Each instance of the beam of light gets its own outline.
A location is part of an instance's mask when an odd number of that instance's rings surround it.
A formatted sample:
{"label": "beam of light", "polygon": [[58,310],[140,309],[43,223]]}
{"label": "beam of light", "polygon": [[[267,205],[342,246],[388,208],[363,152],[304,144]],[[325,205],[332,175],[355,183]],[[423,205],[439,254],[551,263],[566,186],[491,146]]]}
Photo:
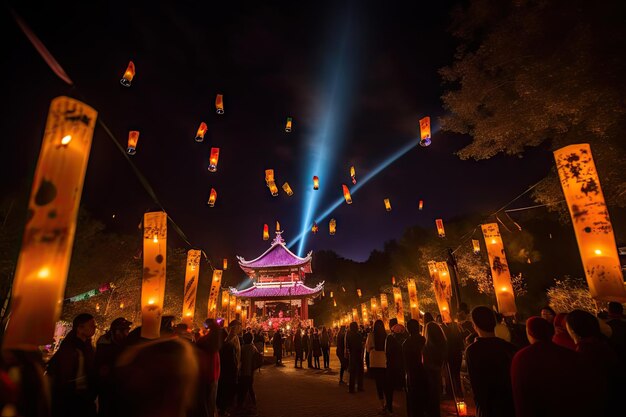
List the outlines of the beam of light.
{"label": "beam of light", "polygon": [[[418,151],[420,149],[418,145],[420,140],[419,137],[411,141],[387,158],[370,172],[366,174],[363,178],[359,180],[358,184],[351,189],[351,194],[353,195],[362,187],[382,171],[407,153],[412,150]],[[312,222],[311,220],[296,238],[288,244],[289,249],[299,241],[301,248],[311,227],[314,222],[319,223],[327,217],[344,202],[344,198],[340,197],[336,201],[317,217]],[[434,128],[432,134],[436,133]]]}

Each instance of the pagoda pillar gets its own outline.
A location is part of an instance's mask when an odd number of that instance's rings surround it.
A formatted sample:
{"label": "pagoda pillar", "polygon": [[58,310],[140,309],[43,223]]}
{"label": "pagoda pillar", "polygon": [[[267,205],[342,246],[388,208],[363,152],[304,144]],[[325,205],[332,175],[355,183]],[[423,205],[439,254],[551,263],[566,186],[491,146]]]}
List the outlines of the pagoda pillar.
{"label": "pagoda pillar", "polygon": [[308,320],[308,302],[306,297],[303,297],[301,300],[301,319],[304,320]]}
{"label": "pagoda pillar", "polygon": [[250,298],[250,305],[248,314],[248,318],[252,318],[256,316],[255,300],[254,298]]}

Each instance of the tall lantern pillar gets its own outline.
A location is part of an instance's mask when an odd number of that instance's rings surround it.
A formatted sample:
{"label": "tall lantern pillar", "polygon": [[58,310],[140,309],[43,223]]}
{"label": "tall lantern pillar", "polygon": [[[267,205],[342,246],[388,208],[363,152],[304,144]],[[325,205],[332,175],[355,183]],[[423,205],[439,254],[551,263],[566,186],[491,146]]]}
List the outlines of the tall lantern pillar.
{"label": "tall lantern pillar", "polygon": [[570,212],[588,285],[593,298],[604,301],[626,302],[626,292],[615,240],[614,233],[589,144],[577,144],[558,149],[554,154],[561,184]]}
{"label": "tall lantern pillar", "polygon": [[192,249],[188,251],[183,300],[183,314],[182,321],[190,327],[193,327],[193,323],[195,314],[195,310],[197,291],[199,272],[199,266],[201,251]]}
{"label": "tall lantern pillar", "polygon": [[407,284],[410,304],[410,311],[412,319],[419,320],[419,307],[416,283],[414,279],[409,279]]}
{"label": "tall lantern pillar", "polygon": [[301,319],[304,320],[308,320],[308,301],[306,297],[303,297],[301,300]]}
{"label": "tall lantern pillar", "polygon": [[451,298],[451,282],[449,274],[447,270],[447,266],[446,262],[441,262],[429,261],[428,264],[429,272],[433,285],[433,289],[443,322],[448,323],[452,322],[452,318],[450,312],[449,301]]}
{"label": "tall lantern pillar", "polygon": [[217,318],[217,305],[223,272],[222,270],[214,269],[210,289],[207,308],[207,318]]}
{"label": "tall lantern pillar", "polygon": [[481,226],[487,250],[494,287],[498,305],[498,311],[505,316],[513,316],[517,312],[511,278],[502,240],[497,223],[482,224]]}
{"label": "tall lantern pillar", "polygon": [[361,305],[362,321],[363,325],[366,325],[369,321],[367,306],[367,303],[362,303]]}
{"label": "tall lantern pillar", "polygon": [[228,290],[222,290],[222,299],[221,297],[222,305],[222,309],[221,314],[223,319],[224,319],[228,322],[230,322],[230,318],[229,314],[230,308],[230,304],[229,297],[230,299],[230,294]]}
{"label": "tall lantern pillar", "polygon": [[378,317],[378,306],[377,299],[376,297],[372,297],[370,303],[371,315],[373,320],[376,320]]}
{"label": "tall lantern pillar", "polygon": [[49,111],[29,202],[29,215],[16,268],[12,292],[11,315],[4,336],[3,349],[37,350],[38,346],[50,343],[53,339],[56,323],[60,315],[75,234],[77,214],[83,187],[85,173],[89,157],[97,113],[94,109],[79,101],[61,96],[52,100]]}
{"label": "tall lantern pillar", "polygon": [[387,294],[385,293],[381,293],[380,296],[380,308],[381,318],[384,322],[385,328],[389,327],[388,319],[389,319],[388,303]]}
{"label": "tall lantern pillar", "polygon": [[394,301],[396,309],[396,317],[398,321],[398,323],[403,325],[405,324],[404,317],[403,303],[401,291],[400,287],[393,287],[393,291]]}
{"label": "tall lantern pillar", "polygon": [[144,228],[143,239],[143,272],[141,297],[142,315],[142,321],[141,336],[148,339],[155,339],[159,337],[166,281],[166,259],[167,215],[164,211],[145,213],[143,224]]}

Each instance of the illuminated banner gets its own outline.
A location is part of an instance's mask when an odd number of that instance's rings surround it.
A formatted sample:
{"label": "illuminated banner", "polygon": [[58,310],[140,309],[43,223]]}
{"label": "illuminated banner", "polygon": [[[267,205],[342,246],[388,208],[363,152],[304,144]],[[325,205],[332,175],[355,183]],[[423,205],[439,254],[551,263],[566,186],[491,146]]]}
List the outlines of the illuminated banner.
{"label": "illuminated banner", "polygon": [[411,318],[419,321],[419,307],[416,283],[414,279],[409,279],[407,283],[410,305]]}
{"label": "illuminated banner", "polygon": [[367,324],[369,321],[367,306],[367,303],[363,303],[361,304],[362,322],[363,324]]}
{"label": "illuminated banner", "polygon": [[373,320],[376,320],[378,317],[378,306],[377,299],[376,297],[372,297],[370,303],[371,315]]}
{"label": "illuminated banner", "polygon": [[183,312],[182,321],[191,327],[194,319],[197,291],[199,272],[199,265],[201,253],[200,250],[192,250],[194,249],[188,251],[185,278],[185,282],[183,300]]}
{"label": "illuminated banner", "polygon": [[148,339],[155,339],[159,337],[166,282],[166,259],[167,215],[164,211],[145,213],[143,224],[144,228],[143,239],[143,272],[141,297],[142,319],[141,336]]}
{"label": "illuminated banner", "polygon": [[380,301],[381,319],[382,319],[384,323],[386,328],[388,328],[388,321],[389,317],[388,304],[387,294],[385,293],[381,293],[380,296]]}
{"label": "illuminated banner", "polygon": [[352,321],[357,322],[358,324],[359,320],[358,312],[357,308],[352,308]]}
{"label": "illuminated banner", "polygon": [[222,296],[221,300],[222,304],[222,309],[221,313],[222,317],[228,320],[229,318],[230,294],[228,290],[222,290]]}
{"label": "illuminated banner", "polygon": [[217,304],[221,283],[223,271],[217,269],[213,271],[208,301],[208,311],[207,318],[217,318]]}
{"label": "illuminated banner", "polygon": [[429,261],[428,264],[429,272],[433,285],[433,289],[442,319],[446,323],[450,323],[452,320],[450,312],[449,301],[451,298],[451,282],[446,263],[442,262]]}
{"label": "illuminated banner", "polygon": [[405,322],[404,317],[403,302],[401,293],[401,289],[398,287],[393,287],[393,293],[396,312],[396,317],[398,321],[398,323],[404,325]]}
{"label": "illuminated banner", "polygon": [[493,283],[498,305],[498,311],[505,316],[512,316],[517,312],[511,278],[502,240],[497,223],[490,223],[481,225],[489,260]]}

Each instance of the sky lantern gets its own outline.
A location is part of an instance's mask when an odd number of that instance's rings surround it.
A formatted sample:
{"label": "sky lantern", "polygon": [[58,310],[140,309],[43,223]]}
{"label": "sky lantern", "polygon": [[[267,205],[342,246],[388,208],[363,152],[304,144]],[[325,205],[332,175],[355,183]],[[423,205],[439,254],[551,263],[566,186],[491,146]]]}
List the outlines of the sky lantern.
{"label": "sky lantern", "polygon": [[185,275],[185,281],[183,297],[182,321],[192,328],[193,326],[195,311],[197,290],[199,274],[199,266],[201,254],[200,250],[190,249],[187,254],[187,261]]}
{"label": "sky lantern", "polygon": [[291,117],[287,117],[287,119],[285,127],[285,132],[290,133],[292,130],[292,119]]}
{"label": "sky lantern", "polygon": [[205,135],[208,128],[205,122],[201,122],[196,134],[195,141],[198,142],[203,142],[204,138]]}
{"label": "sky lantern", "polygon": [[356,291],[357,293],[357,295],[360,299],[362,296],[362,294],[361,289],[357,289]]}
{"label": "sky lantern", "polygon": [[120,81],[121,84],[126,87],[130,87],[133,79],[135,75],[135,66],[133,62],[134,61],[129,61],[129,63],[126,70],[123,75],[122,79]]}
{"label": "sky lantern", "polygon": [[342,184],[343,194],[345,200],[347,204],[352,204],[352,201],[350,192],[347,186],[348,185]]}
{"label": "sky lantern", "polygon": [[211,148],[210,154],[210,158],[208,170],[211,172],[216,172],[217,170],[217,166],[219,158],[219,148]]}
{"label": "sky lantern", "polygon": [[275,182],[274,171],[273,169],[266,169],[265,172],[265,180],[268,186],[270,182]]}
{"label": "sky lantern", "polygon": [[315,234],[318,232],[319,228],[317,224],[317,223],[314,222],[311,229],[312,233]]}
{"label": "sky lantern", "polygon": [[227,270],[228,268],[228,260],[227,258],[223,258],[223,270]]}
{"label": "sky lantern", "polygon": [[263,229],[263,240],[268,240],[269,238],[269,229],[267,224],[264,224]]}
{"label": "sky lantern", "polygon": [[224,112],[223,96],[222,94],[218,94],[217,93],[215,102],[216,112],[218,114],[223,114]]}
{"label": "sky lantern", "polygon": [[278,189],[275,182],[273,181],[272,181],[268,183],[269,190],[270,188],[271,195],[275,197],[278,196]]}
{"label": "sky lantern", "polygon": [[4,334],[3,349],[38,351],[38,346],[52,343],[57,321],[60,317],[76,228],[76,222],[97,114],[94,109],[77,100],[63,96],[54,98],[51,102],[28,205],[30,214],[25,226],[21,247],[13,280],[10,319]]}
{"label": "sky lantern", "polygon": [[144,214],[143,227],[143,272],[141,294],[141,313],[142,317],[141,336],[148,339],[159,339],[166,283],[167,215],[163,210],[158,212],[149,212]]}
{"label": "sky lantern", "polygon": [[570,213],[588,285],[593,298],[604,301],[626,302],[626,293],[612,225],[589,144],[575,144],[560,149],[554,152],[558,173],[563,191]]}
{"label": "sky lantern", "polygon": [[129,131],[128,136],[128,140],[127,153],[130,155],[135,155],[138,141],[140,133],[139,131]]}
{"label": "sky lantern", "polygon": [[330,293],[330,298],[333,298],[334,294],[332,290]]}
{"label": "sky lantern", "polygon": [[418,210],[419,208],[420,212],[423,208],[423,200],[419,200]]}
{"label": "sky lantern", "polygon": [[336,299],[333,299],[333,306],[336,307],[337,307],[337,304]]}
{"label": "sky lantern", "polygon": [[318,190],[319,188],[319,180],[318,176],[313,176],[313,188],[314,190]]}
{"label": "sky lantern", "polygon": [[442,219],[435,219],[438,235],[440,238],[444,238],[445,236],[445,231]]}
{"label": "sky lantern", "polygon": [[396,285],[396,280],[395,276],[393,276],[391,277],[392,285],[396,286],[394,285]]}
{"label": "sky lantern", "polygon": [[499,313],[505,316],[513,316],[517,312],[511,278],[502,240],[497,223],[489,223],[481,225],[489,260],[492,278],[498,306]]}
{"label": "sky lantern", "polygon": [[357,183],[356,179],[356,175],[355,168],[356,167],[352,166],[350,168],[350,174],[352,181],[353,184],[355,184]]}
{"label": "sky lantern", "polygon": [[409,297],[410,307],[411,318],[419,321],[419,307],[416,283],[414,279],[408,279],[407,284],[408,293]]}
{"label": "sky lantern", "polygon": [[431,143],[431,135],[430,118],[431,117],[427,116],[419,120],[420,130],[420,143],[419,141],[420,146],[425,147],[429,146]]}
{"label": "sky lantern", "polygon": [[473,239],[472,238],[472,243],[473,253],[477,255],[480,253],[480,245],[479,240]]}
{"label": "sky lantern", "polygon": [[335,235],[336,231],[336,221],[333,217],[329,222],[329,231],[330,235]]}
{"label": "sky lantern", "polygon": [[396,311],[396,317],[398,321],[398,323],[404,325],[405,323],[404,316],[403,303],[401,291],[400,287],[393,287],[393,292],[394,300]]}
{"label": "sky lantern", "polygon": [[432,281],[433,289],[442,319],[444,323],[450,323],[452,320],[449,307],[452,294],[451,281],[446,262],[441,262],[429,261],[428,263],[429,273]]}
{"label": "sky lantern", "polygon": [[384,201],[384,203],[386,211],[391,211],[391,207],[390,200],[387,198],[385,198]]}
{"label": "sky lantern", "polygon": [[210,195],[208,202],[208,204],[210,207],[214,207],[216,201],[217,195],[217,193],[215,189],[213,188],[211,188]]}
{"label": "sky lantern", "polygon": [[293,191],[288,182],[285,182],[282,186],[282,187],[284,191],[288,196],[292,196],[293,195]]}

